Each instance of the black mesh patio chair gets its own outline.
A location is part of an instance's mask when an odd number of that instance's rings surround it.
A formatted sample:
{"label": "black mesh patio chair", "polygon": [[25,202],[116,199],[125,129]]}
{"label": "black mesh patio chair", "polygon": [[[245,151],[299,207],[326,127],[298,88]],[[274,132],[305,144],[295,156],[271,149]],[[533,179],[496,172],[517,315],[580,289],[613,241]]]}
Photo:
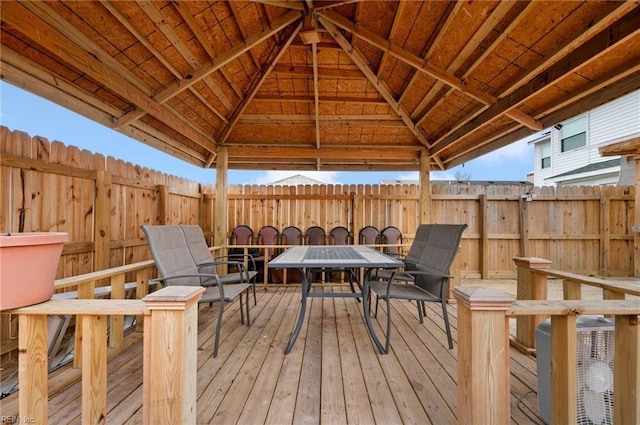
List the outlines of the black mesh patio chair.
{"label": "black mesh patio chair", "polygon": [[462,235],[467,225],[435,224],[425,224],[418,227],[415,239],[407,255],[403,260],[405,264],[404,270],[392,272],[387,280],[372,281],[369,287],[370,291],[376,294],[376,308],[373,316],[377,316],[379,300],[386,300],[387,320],[385,352],[388,353],[391,330],[391,299],[403,299],[417,301],[419,320],[423,324],[423,318],[426,312],[425,302],[439,302],[442,308],[449,348],[453,349],[453,345],[447,310],[448,282],[453,277],[449,275],[451,265],[457,253]]}
{"label": "black mesh patio chair", "polygon": [[[180,225],[186,239],[189,251],[202,273],[218,274],[221,284],[250,283],[252,286],[254,298],[254,304],[257,304],[257,299],[255,285],[255,278],[258,272],[254,270],[248,270],[247,266],[239,259],[236,261],[221,261],[229,258],[224,256],[213,257],[205,238],[201,227],[197,225]],[[237,271],[219,275],[217,270],[220,264]]]}
{"label": "black mesh patio chair", "polygon": [[246,311],[246,323],[250,326],[249,301],[249,290],[252,284],[246,283],[222,284],[218,274],[210,273],[203,273],[190,253],[185,235],[181,227],[177,225],[144,225],[140,227],[146,235],[148,246],[160,276],[150,282],[158,281],[164,285],[191,286],[205,286],[205,291],[199,302],[211,304],[216,301],[220,303],[216,329],[213,357],[217,357],[222,319],[226,302],[232,302],[239,297],[240,301],[241,323],[245,323],[243,304],[243,297]]}

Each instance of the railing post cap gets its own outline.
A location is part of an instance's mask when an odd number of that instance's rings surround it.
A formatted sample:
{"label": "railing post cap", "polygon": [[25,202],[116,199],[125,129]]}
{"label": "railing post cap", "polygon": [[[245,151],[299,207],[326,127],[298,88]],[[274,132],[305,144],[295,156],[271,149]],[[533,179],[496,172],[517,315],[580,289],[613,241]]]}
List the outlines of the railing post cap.
{"label": "railing post cap", "polygon": [[540,268],[549,268],[552,266],[553,262],[547,259],[535,257],[517,257],[513,259],[513,260],[517,266],[521,267]]}
{"label": "railing post cap", "polygon": [[205,291],[205,287],[187,286],[168,286],[146,296],[142,299],[149,310],[159,309],[166,310],[177,310],[184,309],[188,306],[199,301]]}
{"label": "railing post cap", "polygon": [[492,288],[482,287],[459,286],[452,288],[453,294],[458,304],[463,306],[471,310],[509,310],[515,300],[514,296]]}

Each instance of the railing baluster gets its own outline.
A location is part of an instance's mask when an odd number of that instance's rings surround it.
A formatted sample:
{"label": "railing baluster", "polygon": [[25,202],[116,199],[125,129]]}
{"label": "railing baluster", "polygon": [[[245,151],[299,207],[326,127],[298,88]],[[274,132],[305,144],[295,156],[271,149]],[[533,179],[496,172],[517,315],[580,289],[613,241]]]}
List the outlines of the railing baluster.
{"label": "railing baluster", "polygon": [[20,386],[19,399],[19,410],[21,417],[33,419],[34,423],[41,425],[46,425],[48,421],[48,372],[47,315],[19,315],[19,343],[18,374]]}
{"label": "railing baluster", "polygon": [[615,343],[614,372],[614,425],[636,424],[640,423],[640,323],[638,315],[618,315],[615,320]]}

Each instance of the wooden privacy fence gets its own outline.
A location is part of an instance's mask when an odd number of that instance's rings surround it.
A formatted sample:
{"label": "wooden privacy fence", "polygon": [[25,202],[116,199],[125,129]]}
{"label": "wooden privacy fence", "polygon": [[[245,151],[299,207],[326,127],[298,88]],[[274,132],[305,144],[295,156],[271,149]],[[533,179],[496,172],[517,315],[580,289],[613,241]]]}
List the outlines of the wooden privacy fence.
{"label": "wooden privacy fence", "polygon": [[[70,233],[70,242],[65,245],[57,277],[68,277],[150,259],[140,224],[200,224],[209,236],[216,227],[214,186],[194,182],[79,149],[0,127],[1,186],[0,231],[61,231]],[[533,188],[528,185],[480,185],[431,182],[431,221],[435,223],[468,223],[456,261],[461,276],[471,278],[514,278],[517,273],[512,258],[523,256],[547,257],[560,269],[579,273],[630,277],[633,273],[633,253],[634,187],[553,187]],[[355,236],[363,226],[373,225],[380,229],[393,224],[403,232],[407,244],[411,243],[419,221],[418,204],[419,188],[416,184],[372,185],[310,185],[288,186],[258,185],[230,186],[228,192],[228,229],[244,223],[256,231],[266,224],[281,229],[292,224],[302,229],[318,224],[328,230],[337,225],[347,226]],[[127,282],[135,281],[135,275],[127,275]]]}

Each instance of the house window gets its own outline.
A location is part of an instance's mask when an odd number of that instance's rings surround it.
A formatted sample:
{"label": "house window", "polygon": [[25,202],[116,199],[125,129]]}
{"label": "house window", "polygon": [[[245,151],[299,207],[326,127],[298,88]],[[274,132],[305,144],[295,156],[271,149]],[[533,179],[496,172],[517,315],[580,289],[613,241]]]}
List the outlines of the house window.
{"label": "house window", "polygon": [[549,168],[551,165],[551,147],[550,140],[547,139],[546,141],[540,143],[541,163],[541,168],[544,169]]}
{"label": "house window", "polygon": [[565,152],[582,147],[586,146],[586,131],[587,119],[586,116],[563,125],[561,129],[561,152]]}

